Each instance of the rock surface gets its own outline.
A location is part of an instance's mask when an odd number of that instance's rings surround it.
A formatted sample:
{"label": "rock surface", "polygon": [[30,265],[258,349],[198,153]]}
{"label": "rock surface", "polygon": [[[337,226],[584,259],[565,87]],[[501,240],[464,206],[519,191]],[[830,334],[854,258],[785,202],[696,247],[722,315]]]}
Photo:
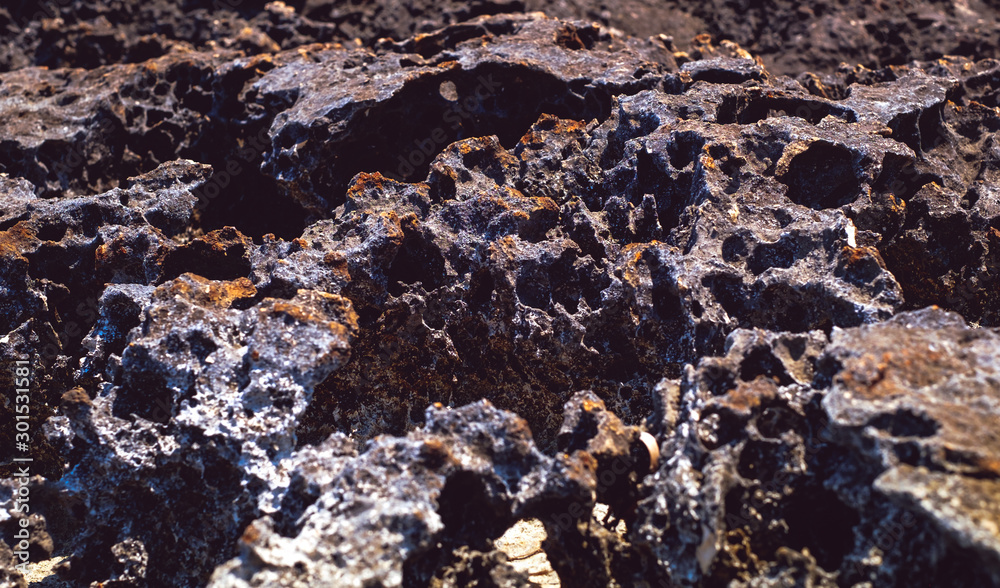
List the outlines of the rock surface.
{"label": "rock surface", "polygon": [[698,35],[731,40],[763,58],[773,73],[796,75],[806,71],[834,73],[842,62],[877,67],[905,64],[915,59],[932,60],[947,55],[986,58],[998,58],[997,5],[984,0],[916,0],[865,2],[858,0],[801,3],[783,0],[760,3],[705,2],[688,3],[677,0],[625,0],[613,3],[588,0],[472,0],[468,1],[384,0],[345,3],[333,0],[194,0],[109,3],[98,0],[13,0],[0,9],[0,24],[6,44],[0,54],[0,69],[7,71],[33,65],[89,68],[117,62],[138,63],[173,51],[228,49],[257,53],[288,49],[311,42],[355,42],[370,45],[385,37],[400,40],[482,16],[543,11],[553,17],[599,23],[640,38],[664,34],[678,42],[677,51],[698,59],[704,39],[688,48],[689,40]]}
{"label": "rock surface", "polygon": [[[967,3],[790,8],[748,9],[634,2],[618,10],[580,2],[365,3],[216,1],[113,3],[65,1],[0,9],[6,41],[0,67],[0,358],[31,360],[31,516],[15,512],[15,406],[1,404],[0,583],[24,585],[6,552],[17,528],[31,529],[30,561],[59,556],[62,579],[83,586],[533,586],[495,542],[519,521],[541,521],[546,559],[563,586],[1000,586],[1000,164],[1000,73],[991,8]],[[0,384],[15,389],[9,369]]]}

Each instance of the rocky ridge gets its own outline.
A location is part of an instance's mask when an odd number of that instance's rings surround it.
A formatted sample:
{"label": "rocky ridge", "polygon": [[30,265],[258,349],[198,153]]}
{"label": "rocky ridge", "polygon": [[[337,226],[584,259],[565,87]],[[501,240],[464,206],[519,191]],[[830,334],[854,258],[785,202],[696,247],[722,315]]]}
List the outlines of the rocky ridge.
{"label": "rocky ridge", "polygon": [[[60,58],[18,53],[0,76],[3,146],[0,228],[4,358],[35,357],[32,559],[67,553],[61,574],[79,585],[132,586],[530,586],[493,542],[518,520],[535,517],[545,525],[547,559],[566,586],[1000,585],[997,434],[1000,206],[996,192],[999,62],[958,56],[871,69],[860,66],[783,77],[735,43],[698,40],[682,51],[667,37],[636,38],[605,26],[513,10],[485,16],[457,12],[384,39],[320,21],[323,11],[272,4],[238,9],[211,32],[152,32],[153,55],[113,35],[91,61],[80,61],[88,44],[67,36]],[[141,12],[118,22],[70,8],[59,23],[32,21],[18,35],[78,27],[85,39],[100,38],[87,19],[104,18],[111,30],[145,29]],[[13,405],[0,406],[6,463],[13,445]],[[596,503],[608,504],[624,535],[592,518]],[[0,516],[6,538],[19,523],[8,500]],[[639,440],[644,430],[660,443],[657,461]]]}

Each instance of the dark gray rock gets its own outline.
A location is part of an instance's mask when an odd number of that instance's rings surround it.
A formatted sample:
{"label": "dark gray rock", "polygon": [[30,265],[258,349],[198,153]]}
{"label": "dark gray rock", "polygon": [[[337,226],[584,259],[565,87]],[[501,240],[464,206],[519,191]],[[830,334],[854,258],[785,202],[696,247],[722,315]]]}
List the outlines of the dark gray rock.
{"label": "dark gray rock", "polygon": [[[1000,581],[996,502],[997,291],[1000,213],[996,194],[997,62],[953,57],[874,70],[846,67],[822,76],[779,77],[735,43],[698,38],[688,52],[659,36],[643,40],[594,24],[520,13],[522,5],[425,8],[442,22],[412,14],[385,29],[407,34],[376,41],[376,5],[355,10],[312,1],[301,14],[284,5],[208,8],[193,1],[190,29],[150,33],[146,7],[94,16],[78,2],[62,11],[68,41],[39,54],[52,23],[19,26],[24,53],[4,53],[16,69],[0,75],[4,173],[0,181],[0,357],[34,357],[31,403],[34,557],[71,553],[62,573],[70,582],[126,586],[384,585],[389,586],[527,585],[493,542],[520,519],[538,518],[546,528],[545,555],[565,585],[998,585]],[[14,406],[0,406],[0,453],[13,453]],[[134,42],[107,33],[115,27],[162,37]],[[351,30],[364,39],[355,45],[305,43],[342,37]],[[6,480],[0,529],[14,525]],[[650,471],[650,433],[662,455]],[[597,502],[611,508],[605,521],[593,518]],[[164,24],[181,17],[164,7]]]}
{"label": "dark gray rock", "polygon": [[[776,586],[796,577],[813,585],[902,584],[996,585],[1000,569],[994,561],[996,534],[993,513],[991,426],[975,422],[996,418],[990,412],[1000,389],[996,386],[997,332],[969,329],[958,316],[935,309],[903,314],[877,325],[834,330],[829,344],[821,333],[795,336],[737,331],[730,336],[725,357],[705,359],[680,380],[680,394],[667,395],[671,385],[662,386],[680,421],[667,445],[665,465],[647,481],[647,497],[639,506],[640,521],[632,537],[646,543],[678,584],[687,585],[721,581],[750,586]],[[803,383],[800,368],[808,365],[816,375]],[[971,415],[962,407],[972,404],[986,413]]]}

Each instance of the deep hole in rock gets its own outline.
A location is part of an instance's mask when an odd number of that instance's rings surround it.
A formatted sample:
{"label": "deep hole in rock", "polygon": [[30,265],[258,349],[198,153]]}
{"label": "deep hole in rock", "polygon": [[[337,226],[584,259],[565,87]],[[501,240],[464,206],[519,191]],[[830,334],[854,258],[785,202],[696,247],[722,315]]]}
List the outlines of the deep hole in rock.
{"label": "deep hole in rock", "polygon": [[658,220],[664,234],[679,225],[681,215],[691,199],[694,176],[693,172],[687,171],[682,171],[669,183],[662,184],[662,188],[655,194]]}
{"label": "deep hole in rock", "polygon": [[741,476],[749,480],[772,480],[788,461],[789,456],[784,445],[773,441],[749,440],[740,453],[737,470]]}
{"label": "deep hole in rock", "polygon": [[39,240],[57,242],[62,240],[68,230],[68,226],[64,223],[53,223],[44,226],[38,230],[37,236]]}
{"label": "deep hole in rock", "polygon": [[777,439],[785,432],[794,430],[801,433],[804,429],[803,417],[790,408],[780,403],[775,403],[762,410],[755,420],[755,424],[761,435],[768,438]]}
{"label": "deep hole in rock", "polygon": [[693,132],[682,132],[674,135],[674,141],[668,145],[668,154],[671,166],[678,170],[682,170],[696,160],[699,156],[705,143],[705,139],[700,134]]}
{"label": "deep hole in rock", "polygon": [[735,118],[739,124],[752,124],[770,117],[785,116],[792,116],[804,119],[812,124],[817,124],[827,116],[832,115],[848,122],[855,122],[855,116],[853,112],[847,109],[823,102],[796,98],[774,97],[756,97],[749,99],[742,103]]}
{"label": "deep hole in rock", "polygon": [[942,110],[942,106],[939,105],[922,111],[918,120],[918,126],[920,138],[920,148],[924,151],[929,151],[936,148],[946,142],[945,130],[942,127],[943,119]]}
{"label": "deep hole in rock", "polygon": [[779,359],[775,357],[771,350],[766,347],[756,347],[745,356],[740,365],[740,379],[744,381],[751,381],[760,376],[764,376],[775,379],[781,385],[787,385],[794,382]]}
{"label": "deep hole in rock", "polygon": [[409,231],[406,236],[387,273],[389,293],[395,296],[400,296],[404,290],[404,285],[412,285],[419,282],[426,291],[432,291],[443,283],[445,267],[445,260],[441,251],[433,242],[427,241],[425,237],[417,231]]}
{"label": "deep hole in rock", "polygon": [[724,240],[722,244],[722,257],[727,262],[734,263],[740,261],[748,255],[748,249],[745,239],[740,235],[732,235]]}
{"label": "deep hole in rock", "polygon": [[807,548],[824,570],[837,570],[847,553],[851,551],[854,544],[854,528],[860,521],[859,513],[842,502],[836,493],[821,487],[803,485],[797,487],[788,502],[784,514],[784,519],[789,526],[788,545],[796,549]]}
{"label": "deep hole in rock", "polygon": [[747,262],[747,268],[755,275],[759,275],[771,267],[786,269],[791,267],[796,260],[797,246],[793,239],[782,239],[774,243],[763,243],[755,246]]}
{"label": "deep hole in rock", "polygon": [[[648,135],[658,128],[660,124],[659,118],[651,114],[643,113],[620,112],[617,126],[611,130],[607,137],[607,146],[601,154],[600,164],[603,169],[610,169],[619,164],[625,155],[630,141],[635,146],[638,138]],[[604,120],[608,116],[604,116],[599,119]]]}
{"label": "deep hole in rock", "polygon": [[438,498],[438,512],[445,527],[445,533],[448,542],[454,545],[467,545],[477,549],[488,549],[488,541],[499,536],[510,524],[509,515],[502,504],[497,504],[488,497],[493,493],[487,488],[482,479],[472,472],[461,471],[449,476]]}
{"label": "deep hole in rock", "polygon": [[686,313],[676,288],[662,282],[653,288],[652,295],[653,307],[668,332],[675,332],[679,329],[673,329],[669,327],[683,322]]}
{"label": "deep hole in rock", "polygon": [[208,334],[201,332],[194,332],[189,335],[186,342],[188,347],[191,351],[199,360],[203,361],[211,354],[219,348],[213,339],[208,336]]}
{"label": "deep hole in rock", "polygon": [[[602,287],[595,285],[591,286],[585,262],[578,263],[578,255],[576,251],[568,248],[548,270],[547,274],[551,281],[551,296],[552,302],[561,304],[569,314],[575,314],[579,308],[579,303],[587,289],[599,291]],[[590,302],[594,302],[593,296],[587,296]]]}
{"label": "deep hole in rock", "polygon": [[889,192],[905,201],[913,197],[921,187],[932,182],[942,182],[941,178],[930,173],[919,171],[909,159],[888,152],[883,159],[881,172],[873,185],[873,190]]}
{"label": "deep hole in rock", "polygon": [[[182,158],[212,165],[214,173],[206,183],[193,191],[199,199],[192,228],[207,232],[230,224],[256,239],[269,232],[286,239],[297,237],[305,225],[307,215],[300,205],[279,190],[273,178],[261,172],[262,157],[270,148],[268,133],[272,116],[255,111],[261,106],[253,103],[254,92],[242,95],[244,87],[273,66],[265,62],[257,68],[235,68],[225,73],[191,63],[180,62],[161,72],[138,77],[122,86],[121,98],[136,102],[123,121],[109,114],[96,117],[92,125],[96,147],[71,145],[50,141],[40,145],[37,157],[41,166],[29,160],[19,163],[27,154],[10,153],[8,169],[13,175],[22,175],[39,186],[42,197],[61,197],[63,189],[75,194],[96,194],[127,183],[128,178],[150,171],[162,163]],[[151,88],[163,86],[166,90],[156,97],[150,95]],[[58,191],[49,188],[55,182],[60,187]]]}
{"label": "deep hole in rock", "polygon": [[[163,274],[162,281],[169,281],[184,273],[190,272],[211,280],[232,280],[250,275],[251,269],[247,239],[231,226],[190,242],[168,253],[162,262]],[[269,294],[275,297],[277,285],[273,285]]]}
{"label": "deep hole in rock", "polygon": [[103,285],[93,279],[95,275],[93,256],[88,247],[63,247],[54,243],[43,243],[35,253],[25,255],[29,260],[29,274],[33,279],[48,280],[57,285],[47,293],[47,304],[52,314],[51,323],[56,332],[46,333],[51,338],[41,342],[42,349],[41,360],[47,363],[56,360],[56,349],[61,354],[73,357],[81,353],[81,342],[97,319],[95,308]]}
{"label": "deep hole in rock", "polygon": [[759,294],[761,300],[767,300],[768,304],[755,309],[748,323],[762,328],[799,333],[819,329],[829,333],[835,325],[842,328],[861,325],[865,318],[856,306],[847,301],[833,296],[828,292],[814,286],[796,287],[785,284],[776,284],[765,288]]}
{"label": "deep hole in rock", "polygon": [[848,149],[817,140],[804,151],[794,156],[789,163],[787,172],[777,178],[788,186],[787,197],[794,203],[816,209],[835,208],[852,202],[859,196],[861,187],[854,169],[854,156]]}
{"label": "deep hole in rock", "polygon": [[[299,172],[308,174],[308,183],[314,191],[321,189],[331,208],[341,205],[349,180],[359,172],[377,172],[396,180],[419,181],[427,177],[430,162],[445,146],[459,139],[496,135],[505,148],[512,148],[543,113],[576,120],[605,119],[610,115],[611,100],[607,90],[586,88],[581,94],[553,76],[517,67],[482,66],[472,71],[447,74],[447,78],[422,78],[411,82],[390,100],[379,106],[378,116],[369,116],[355,123],[349,135],[342,140],[325,144],[313,157],[336,164],[318,166]],[[459,100],[451,102],[440,95],[439,88],[443,80],[453,83]]]}
{"label": "deep hole in rock", "polygon": [[702,281],[703,286],[709,289],[715,299],[729,316],[738,321],[741,326],[745,323],[744,305],[746,304],[746,288],[739,277],[718,274],[704,277]]}
{"label": "deep hole in rock", "polygon": [[[722,355],[724,352],[725,338],[728,332],[722,326],[705,322],[697,322],[695,325],[694,340],[697,352],[712,356]],[[678,366],[678,374],[681,366]]]}
{"label": "deep hole in rock", "polygon": [[542,310],[547,309],[551,302],[551,296],[548,276],[546,268],[536,267],[526,267],[517,274],[516,291],[519,301],[524,305]]}
{"label": "deep hole in rock", "polygon": [[890,414],[882,414],[871,421],[869,425],[887,432],[891,435],[898,437],[930,437],[937,433],[941,425],[926,415],[913,412],[909,410],[902,409]]}
{"label": "deep hole in rock", "polygon": [[[779,284],[765,289],[761,295],[761,299],[770,301],[766,309],[761,309],[759,322],[772,329],[795,332],[803,332],[815,327],[812,320],[814,312],[811,307],[809,294],[789,286]],[[829,329],[832,325],[832,320],[827,318],[825,322]]]}
{"label": "deep hole in rock", "polygon": [[[305,226],[307,214],[301,206],[281,191],[273,178],[261,171],[262,158],[271,148],[268,131],[273,115],[261,116],[251,110],[259,105],[245,103],[238,96],[240,90],[261,73],[237,70],[221,76],[209,71],[175,68],[174,96],[200,96],[195,102],[209,100],[204,104],[185,104],[192,110],[205,112],[208,116],[202,132],[194,140],[178,141],[173,144],[182,146],[173,157],[181,157],[213,165],[213,176],[195,192],[199,201],[196,210],[196,226],[206,232],[229,225],[256,239],[269,232],[286,239],[297,237]],[[276,103],[267,106],[276,110],[287,105]],[[246,100],[254,98],[251,91]]]}
{"label": "deep hole in rock", "polygon": [[[307,223],[307,212],[278,189],[273,179],[248,164],[244,164],[243,171],[218,192],[218,196],[209,200],[201,210],[195,225],[205,232],[220,229],[226,226],[234,226],[247,235],[257,238],[269,233],[284,239],[291,239],[299,236]],[[201,187],[199,193],[205,195],[215,192],[210,186],[218,184],[228,162],[222,161],[213,163],[216,172],[206,185]]]}
{"label": "deep hole in rock", "polygon": [[488,312],[493,297],[495,286],[495,282],[492,275],[488,269],[480,269],[474,273],[470,281],[470,285],[466,300],[470,311],[475,313]]}

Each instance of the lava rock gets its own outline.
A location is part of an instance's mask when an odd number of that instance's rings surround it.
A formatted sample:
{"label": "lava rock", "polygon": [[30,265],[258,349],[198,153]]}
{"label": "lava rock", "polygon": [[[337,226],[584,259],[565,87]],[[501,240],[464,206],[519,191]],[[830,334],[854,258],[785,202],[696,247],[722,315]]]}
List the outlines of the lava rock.
{"label": "lava rock", "polygon": [[[65,552],[64,579],[112,586],[531,585],[493,542],[521,519],[538,518],[547,533],[542,547],[562,583],[575,586],[1000,585],[996,432],[1000,210],[996,194],[1000,83],[989,27],[960,7],[919,4],[905,20],[880,4],[856,19],[853,7],[776,5],[767,22],[757,8],[629,4],[617,15],[586,3],[551,2],[548,17],[533,2],[413,3],[389,19],[386,4],[214,2],[130,5],[74,0],[32,17],[28,2],[0,9],[6,44],[0,55],[0,309],[0,358],[31,360],[32,558]],[[0,455],[13,457],[15,405],[0,406]],[[13,529],[15,481],[0,481],[0,529]],[[658,33],[707,30],[745,43],[695,37],[688,47]],[[905,43],[878,39],[886,22]]]}
{"label": "lava rock", "polygon": [[[956,585],[995,585],[999,569],[993,561],[995,534],[988,469],[996,453],[991,448],[992,430],[955,407],[971,396],[976,406],[991,406],[998,392],[992,374],[996,363],[996,331],[970,329],[958,315],[931,309],[901,313],[884,323],[834,331],[828,343],[819,330],[807,336],[738,331],[729,336],[725,357],[704,359],[697,368],[689,369],[679,383],[681,393],[672,398],[683,423],[667,441],[666,462],[646,483],[647,497],[638,505],[641,519],[632,537],[647,544],[678,585],[696,585],[706,581],[758,586],[780,585],[784,578],[801,577],[816,585],[897,584],[926,581]],[[816,376],[804,382],[794,376],[797,364],[811,365]],[[786,353],[798,348],[795,359]],[[979,565],[962,567],[974,559]]]}

